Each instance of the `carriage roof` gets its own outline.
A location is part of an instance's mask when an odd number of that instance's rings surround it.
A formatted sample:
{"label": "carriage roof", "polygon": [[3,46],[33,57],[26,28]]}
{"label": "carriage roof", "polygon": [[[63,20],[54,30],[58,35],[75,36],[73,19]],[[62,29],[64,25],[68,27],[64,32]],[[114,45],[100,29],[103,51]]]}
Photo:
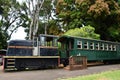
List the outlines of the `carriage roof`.
{"label": "carriage roof", "polygon": [[75,39],[82,40],[91,41],[96,42],[94,41],[99,42],[109,43],[116,44],[120,44],[119,42],[115,42],[102,40],[93,39],[89,38],[79,37],[75,36],[63,35],[64,36],[60,36],[58,39],[59,42],[62,42],[69,39]]}

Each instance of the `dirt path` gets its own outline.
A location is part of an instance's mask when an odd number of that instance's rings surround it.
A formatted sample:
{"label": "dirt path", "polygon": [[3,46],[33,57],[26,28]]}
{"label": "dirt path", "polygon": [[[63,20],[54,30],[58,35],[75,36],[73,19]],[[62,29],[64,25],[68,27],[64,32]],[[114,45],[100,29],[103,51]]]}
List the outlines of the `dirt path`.
{"label": "dirt path", "polygon": [[9,72],[3,72],[0,66],[0,80],[57,80],[61,78],[67,78],[79,76],[92,74],[101,72],[111,70],[116,70],[120,69],[120,64],[116,64],[114,65],[110,65],[96,66],[89,67],[86,69],[82,70],[78,70],[70,71],[62,69],[58,69],[44,70],[40,70],[26,71]]}

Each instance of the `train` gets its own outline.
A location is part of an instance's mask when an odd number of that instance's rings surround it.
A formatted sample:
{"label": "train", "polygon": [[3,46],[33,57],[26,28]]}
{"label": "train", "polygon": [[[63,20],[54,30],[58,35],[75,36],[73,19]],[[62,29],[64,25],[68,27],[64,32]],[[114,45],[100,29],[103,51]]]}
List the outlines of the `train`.
{"label": "train", "polygon": [[9,70],[25,70],[26,68],[31,69],[37,69],[50,68],[54,68],[58,66],[60,57],[58,55],[57,38],[59,37],[51,35],[46,35],[42,34],[37,37],[39,38],[35,38],[32,40],[11,40],[8,44],[8,48],[6,54],[6,56],[4,56],[3,67],[3,69],[4,71]]}
{"label": "train", "polygon": [[78,37],[70,36],[67,35],[59,36],[50,35],[40,34],[38,37],[31,41],[32,40],[11,40],[8,44],[8,48],[6,54],[6,56],[4,56],[3,65],[3,70],[8,70],[12,69],[19,70],[23,70],[27,68],[32,69],[54,68],[58,67],[59,64],[63,64],[65,66],[69,65],[69,58],[72,56],[84,56],[86,57],[88,62],[99,61],[101,61],[105,63],[108,62],[115,61],[119,61],[120,59],[120,43],[116,42],[107,41],[101,40],[90,39]]}
{"label": "train", "polygon": [[65,66],[69,64],[69,57],[72,56],[84,56],[88,59],[87,60],[88,63],[93,62],[101,62],[105,64],[112,63],[118,63],[120,60],[120,43],[116,42],[107,41],[103,40],[90,39],[84,38],[79,37],[69,36],[64,35],[64,36],[59,37],[58,42],[62,43],[61,44],[61,48],[59,49],[59,53],[61,60],[61,64],[62,62]]}

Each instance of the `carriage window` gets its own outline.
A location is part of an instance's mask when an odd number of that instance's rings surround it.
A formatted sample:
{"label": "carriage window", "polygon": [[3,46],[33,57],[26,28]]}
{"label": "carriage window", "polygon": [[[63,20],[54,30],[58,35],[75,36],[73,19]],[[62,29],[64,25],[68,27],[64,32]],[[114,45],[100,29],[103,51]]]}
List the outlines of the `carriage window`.
{"label": "carriage window", "polygon": [[108,50],[108,44],[105,44],[105,50]]}
{"label": "carriage window", "polygon": [[95,49],[98,50],[99,50],[99,43],[96,43],[95,45]]}
{"label": "carriage window", "polygon": [[88,49],[88,42],[86,42],[88,41],[84,42],[84,49]]}
{"label": "carriage window", "polygon": [[90,49],[93,50],[94,50],[94,43],[92,41],[90,44]]}
{"label": "carriage window", "polygon": [[112,49],[112,45],[110,45],[108,46],[110,51],[114,50]]}
{"label": "carriage window", "polygon": [[100,50],[104,50],[104,45],[103,42],[100,46]]}
{"label": "carriage window", "polygon": [[112,49],[113,47],[113,51],[116,51],[116,45],[113,45]]}
{"label": "carriage window", "polygon": [[77,48],[82,49],[82,41],[77,41]]}

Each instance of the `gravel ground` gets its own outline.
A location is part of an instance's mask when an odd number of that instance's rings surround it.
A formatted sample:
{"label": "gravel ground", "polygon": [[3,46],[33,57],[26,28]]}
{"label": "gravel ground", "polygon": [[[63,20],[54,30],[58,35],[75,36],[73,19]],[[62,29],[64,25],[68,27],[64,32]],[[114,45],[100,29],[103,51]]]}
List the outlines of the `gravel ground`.
{"label": "gravel ground", "polygon": [[1,65],[0,67],[0,80],[58,80],[62,78],[67,78],[79,76],[92,74],[97,73],[98,73],[111,70],[116,70],[120,69],[120,64],[115,64],[113,65],[109,65],[95,66],[89,67],[86,69],[81,70],[77,70],[71,71],[63,69],[55,69],[43,70],[39,70],[25,71],[21,71],[7,72],[3,72],[2,69]]}

